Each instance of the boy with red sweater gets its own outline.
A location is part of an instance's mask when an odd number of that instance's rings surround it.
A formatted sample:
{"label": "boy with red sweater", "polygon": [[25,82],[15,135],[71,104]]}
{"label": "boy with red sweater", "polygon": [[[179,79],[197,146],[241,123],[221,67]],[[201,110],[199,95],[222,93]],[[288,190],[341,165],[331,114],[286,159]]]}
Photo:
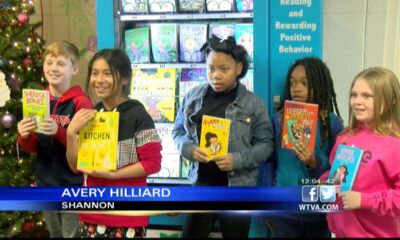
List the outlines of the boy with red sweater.
{"label": "boy with red sweater", "polygon": [[[39,134],[32,133],[36,126],[35,120],[28,118],[22,119],[18,124],[18,142],[22,149],[30,153],[37,152],[37,160],[35,166],[35,173],[36,181],[38,186],[81,186],[83,179],[82,174],[73,173],[68,166],[66,158],[66,130],[75,113],[82,108],[92,108],[93,106],[88,96],[83,92],[79,86],[70,87],[72,77],[76,75],[79,70],[78,66],[79,52],[76,46],[65,41],[51,43],[46,49],[43,55],[43,69],[45,77],[49,84],[46,90],[50,92],[50,111],[51,117],[45,120],[39,127],[43,133]],[[47,226],[51,237],[76,237],[78,230],[78,216],[72,213],[54,212],[43,212]]]}

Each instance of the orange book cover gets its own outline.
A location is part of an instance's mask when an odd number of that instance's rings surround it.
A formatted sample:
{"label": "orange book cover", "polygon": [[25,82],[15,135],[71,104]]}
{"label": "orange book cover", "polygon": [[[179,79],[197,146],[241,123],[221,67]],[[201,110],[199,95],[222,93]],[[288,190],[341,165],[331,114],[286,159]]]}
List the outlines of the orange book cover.
{"label": "orange book cover", "polygon": [[284,104],[283,128],[282,133],[282,140],[281,144],[282,148],[292,149],[296,143],[301,142],[310,150],[314,150],[316,136],[318,116],[318,104],[313,104],[300,102],[290,101],[286,100]]}

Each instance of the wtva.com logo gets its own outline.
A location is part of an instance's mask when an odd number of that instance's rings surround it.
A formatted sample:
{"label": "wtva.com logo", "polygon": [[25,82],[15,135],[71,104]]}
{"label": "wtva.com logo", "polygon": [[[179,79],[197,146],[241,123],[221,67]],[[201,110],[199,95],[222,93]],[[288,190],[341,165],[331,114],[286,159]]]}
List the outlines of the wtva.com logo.
{"label": "wtva.com logo", "polygon": [[336,190],[335,186],[329,185],[323,185],[319,186],[315,185],[305,185],[307,186],[302,186],[302,201],[305,202],[313,203],[314,202],[318,202],[318,198],[321,202],[335,202],[336,198]]}

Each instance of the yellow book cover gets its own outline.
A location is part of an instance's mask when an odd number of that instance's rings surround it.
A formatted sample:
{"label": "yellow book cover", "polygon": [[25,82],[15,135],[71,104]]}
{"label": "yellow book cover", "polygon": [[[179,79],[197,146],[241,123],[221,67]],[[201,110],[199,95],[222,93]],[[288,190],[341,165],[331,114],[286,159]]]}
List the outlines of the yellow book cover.
{"label": "yellow book cover", "polygon": [[158,69],[133,69],[130,98],[139,100],[144,106],[154,121],[160,123],[173,123],[175,115],[176,80],[177,76],[176,69],[170,68],[160,68]]}
{"label": "yellow book cover", "polygon": [[202,122],[202,127],[200,141],[200,148],[205,151],[206,151],[208,155],[210,160],[216,157],[226,155],[228,152],[229,139],[229,135],[231,120],[227,119],[221,118],[205,115],[203,115]]}
{"label": "yellow book cover", "polygon": [[49,92],[44,90],[28,89],[23,89],[23,94],[22,98],[23,104],[23,118],[33,118],[36,123],[35,133],[40,133],[38,126],[44,119],[50,117],[50,97]]}
{"label": "yellow book cover", "polygon": [[79,142],[78,151],[77,168],[79,169],[94,170],[116,170],[118,138],[119,118],[119,112],[97,112],[95,118],[83,129],[79,133]]}

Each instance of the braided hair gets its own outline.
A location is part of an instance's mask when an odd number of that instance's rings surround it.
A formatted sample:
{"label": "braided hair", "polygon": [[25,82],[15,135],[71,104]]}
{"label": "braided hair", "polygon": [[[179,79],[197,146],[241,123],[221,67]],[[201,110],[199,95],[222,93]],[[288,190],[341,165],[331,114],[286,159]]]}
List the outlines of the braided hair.
{"label": "braided hair", "polygon": [[241,62],[243,66],[242,71],[240,75],[238,75],[237,79],[243,78],[246,74],[249,67],[248,54],[245,48],[241,45],[237,45],[234,37],[230,36],[225,39],[217,37],[216,35],[212,35],[212,37],[202,46],[200,50],[206,57],[211,51],[216,52],[221,52],[231,56],[237,62]]}
{"label": "braided hair", "polygon": [[[286,79],[284,94],[284,100],[291,100],[290,90],[291,78],[292,73],[296,67],[300,65],[304,66],[307,78],[308,92],[307,102],[317,104],[319,105],[319,112],[318,117],[322,125],[320,147],[328,140],[333,142],[330,126],[329,114],[335,110],[337,116],[342,120],[337,104],[333,81],[328,67],[323,63],[321,59],[313,57],[304,57],[306,58],[299,59],[289,68]],[[282,110],[284,105],[284,101],[280,104],[279,110]],[[283,110],[281,114],[283,119]]]}

